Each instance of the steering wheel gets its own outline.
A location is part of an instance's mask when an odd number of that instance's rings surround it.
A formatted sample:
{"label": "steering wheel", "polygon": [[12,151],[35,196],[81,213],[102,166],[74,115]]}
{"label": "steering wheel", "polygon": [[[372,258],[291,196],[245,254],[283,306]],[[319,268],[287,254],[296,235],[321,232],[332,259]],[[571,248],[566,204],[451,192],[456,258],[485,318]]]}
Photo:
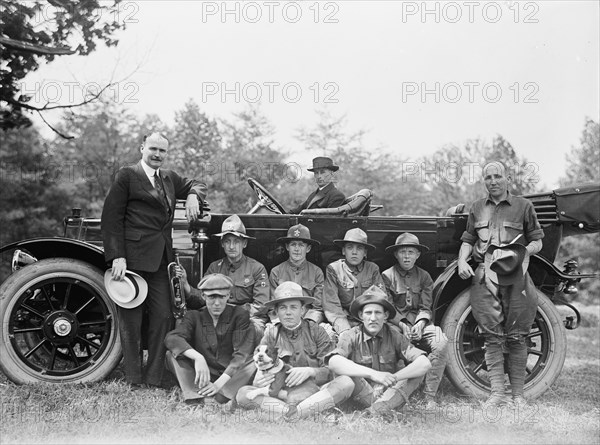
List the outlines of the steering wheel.
{"label": "steering wheel", "polygon": [[252,178],[249,178],[248,181],[249,186],[251,187],[257,196],[257,204],[249,212],[249,214],[255,213],[259,207],[265,207],[272,212],[278,214],[284,214],[288,213],[280,203],[276,200],[272,194],[268,191],[257,181]]}

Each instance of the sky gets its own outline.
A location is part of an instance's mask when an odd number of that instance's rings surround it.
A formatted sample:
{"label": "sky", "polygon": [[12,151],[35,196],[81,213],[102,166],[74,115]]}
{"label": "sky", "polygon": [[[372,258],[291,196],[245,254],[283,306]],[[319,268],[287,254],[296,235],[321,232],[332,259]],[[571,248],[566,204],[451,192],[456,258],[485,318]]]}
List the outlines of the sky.
{"label": "sky", "polygon": [[35,101],[58,97],[61,102],[75,102],[83,91],[108,81],[120,81],[110,91],[114,98],[139,113],[156,113],[168,124],[191,97],[209,117],[229,118],[250,103],[260,102],[262,110],[276,129],[276,146],[290,152],[290,160],[308,164],[316,152],[301,145],[293,136],[299,128],[315,125],[318,111],[326,107],[334,116],[347,115],[348,131],[367,130],[364,146],[414,160],[450,144],[460,145],[475,137],[490,141],[499,134],[532,163],[543,187],[555,187],[564,171],[566,154],[578,144],[586,117],[600,121],[599,94],[599,1],[448,2],[396,1],[337,1],[265,2],[136,1],[124,0],[114,13],[128,27],[118,34],[119,46],[109,49],[100,47],[88,57],[62,56],[25,79],[23,91],[36,91]]}

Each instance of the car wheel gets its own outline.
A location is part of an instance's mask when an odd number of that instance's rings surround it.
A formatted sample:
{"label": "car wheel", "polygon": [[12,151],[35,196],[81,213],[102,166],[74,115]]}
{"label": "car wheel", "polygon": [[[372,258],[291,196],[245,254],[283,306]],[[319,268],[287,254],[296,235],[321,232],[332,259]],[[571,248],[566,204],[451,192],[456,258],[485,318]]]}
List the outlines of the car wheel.
{"label": "car wheel", "polygon": [[116,307],[105,292],[102,270],[79,260],[64,258],[53,258],[38,261],[14,272],[0,287],[1,340],[0,347],[0,367],[10,380],[19,384],[43,382],[58,383],[81,383],[98,381],[107,376],[119,363],[121,354]]}
{"label": "car wheel", "polygon": [[[470,303],[470,289],[466,289],[453,300],[442,320],[442,328],[449,340],[448,363],[446,369],[446,374],[455,387],[465,394],[481,398],[487,397],[491,391],[484,354],[484,339],[472,314]],[[557,310],[547,296],[536,289],[538,296],[538,310],[530,332],[526,339],[528,351],[525,386],[525,396],[530,399],[535,399],[545,392],[557,379],[562,369],[566,354],[566,330]]]}

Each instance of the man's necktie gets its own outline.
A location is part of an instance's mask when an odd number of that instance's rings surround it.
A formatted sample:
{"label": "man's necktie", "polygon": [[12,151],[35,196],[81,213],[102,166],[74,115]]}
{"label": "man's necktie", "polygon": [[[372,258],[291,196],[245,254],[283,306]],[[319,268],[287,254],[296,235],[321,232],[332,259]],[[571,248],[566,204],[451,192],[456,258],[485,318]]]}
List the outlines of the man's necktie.
{"label": "man's necktie", "polygon": [[372,368],[375,370],[379,371],[380,369],[380,362],[379,358],[380,346],[380,342],[378,337],[372,337],[370,340],[371,344],[372,364]]}
{"label": "man's necktie", "polygon": [[155,187],[163,201],[163,205],[164,205],[169,215],[170,215],[171,211],[170,204],[163,185],[162,178],[158,174],[156,170],[154,174],[154,179]]}

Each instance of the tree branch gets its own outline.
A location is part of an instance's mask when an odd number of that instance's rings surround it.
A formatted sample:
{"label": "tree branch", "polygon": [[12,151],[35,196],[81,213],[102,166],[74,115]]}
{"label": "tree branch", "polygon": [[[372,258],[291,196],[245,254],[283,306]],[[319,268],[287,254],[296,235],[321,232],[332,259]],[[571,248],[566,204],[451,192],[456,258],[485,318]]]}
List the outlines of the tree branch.
{"label": "tree branch", "polygon": [[73,55],[76,51],[70,48],[66,47],[58,48],[39,45],[23,41],[0,36],[0,43],[9,48],[21,51],[29,52],[40,55]]}

